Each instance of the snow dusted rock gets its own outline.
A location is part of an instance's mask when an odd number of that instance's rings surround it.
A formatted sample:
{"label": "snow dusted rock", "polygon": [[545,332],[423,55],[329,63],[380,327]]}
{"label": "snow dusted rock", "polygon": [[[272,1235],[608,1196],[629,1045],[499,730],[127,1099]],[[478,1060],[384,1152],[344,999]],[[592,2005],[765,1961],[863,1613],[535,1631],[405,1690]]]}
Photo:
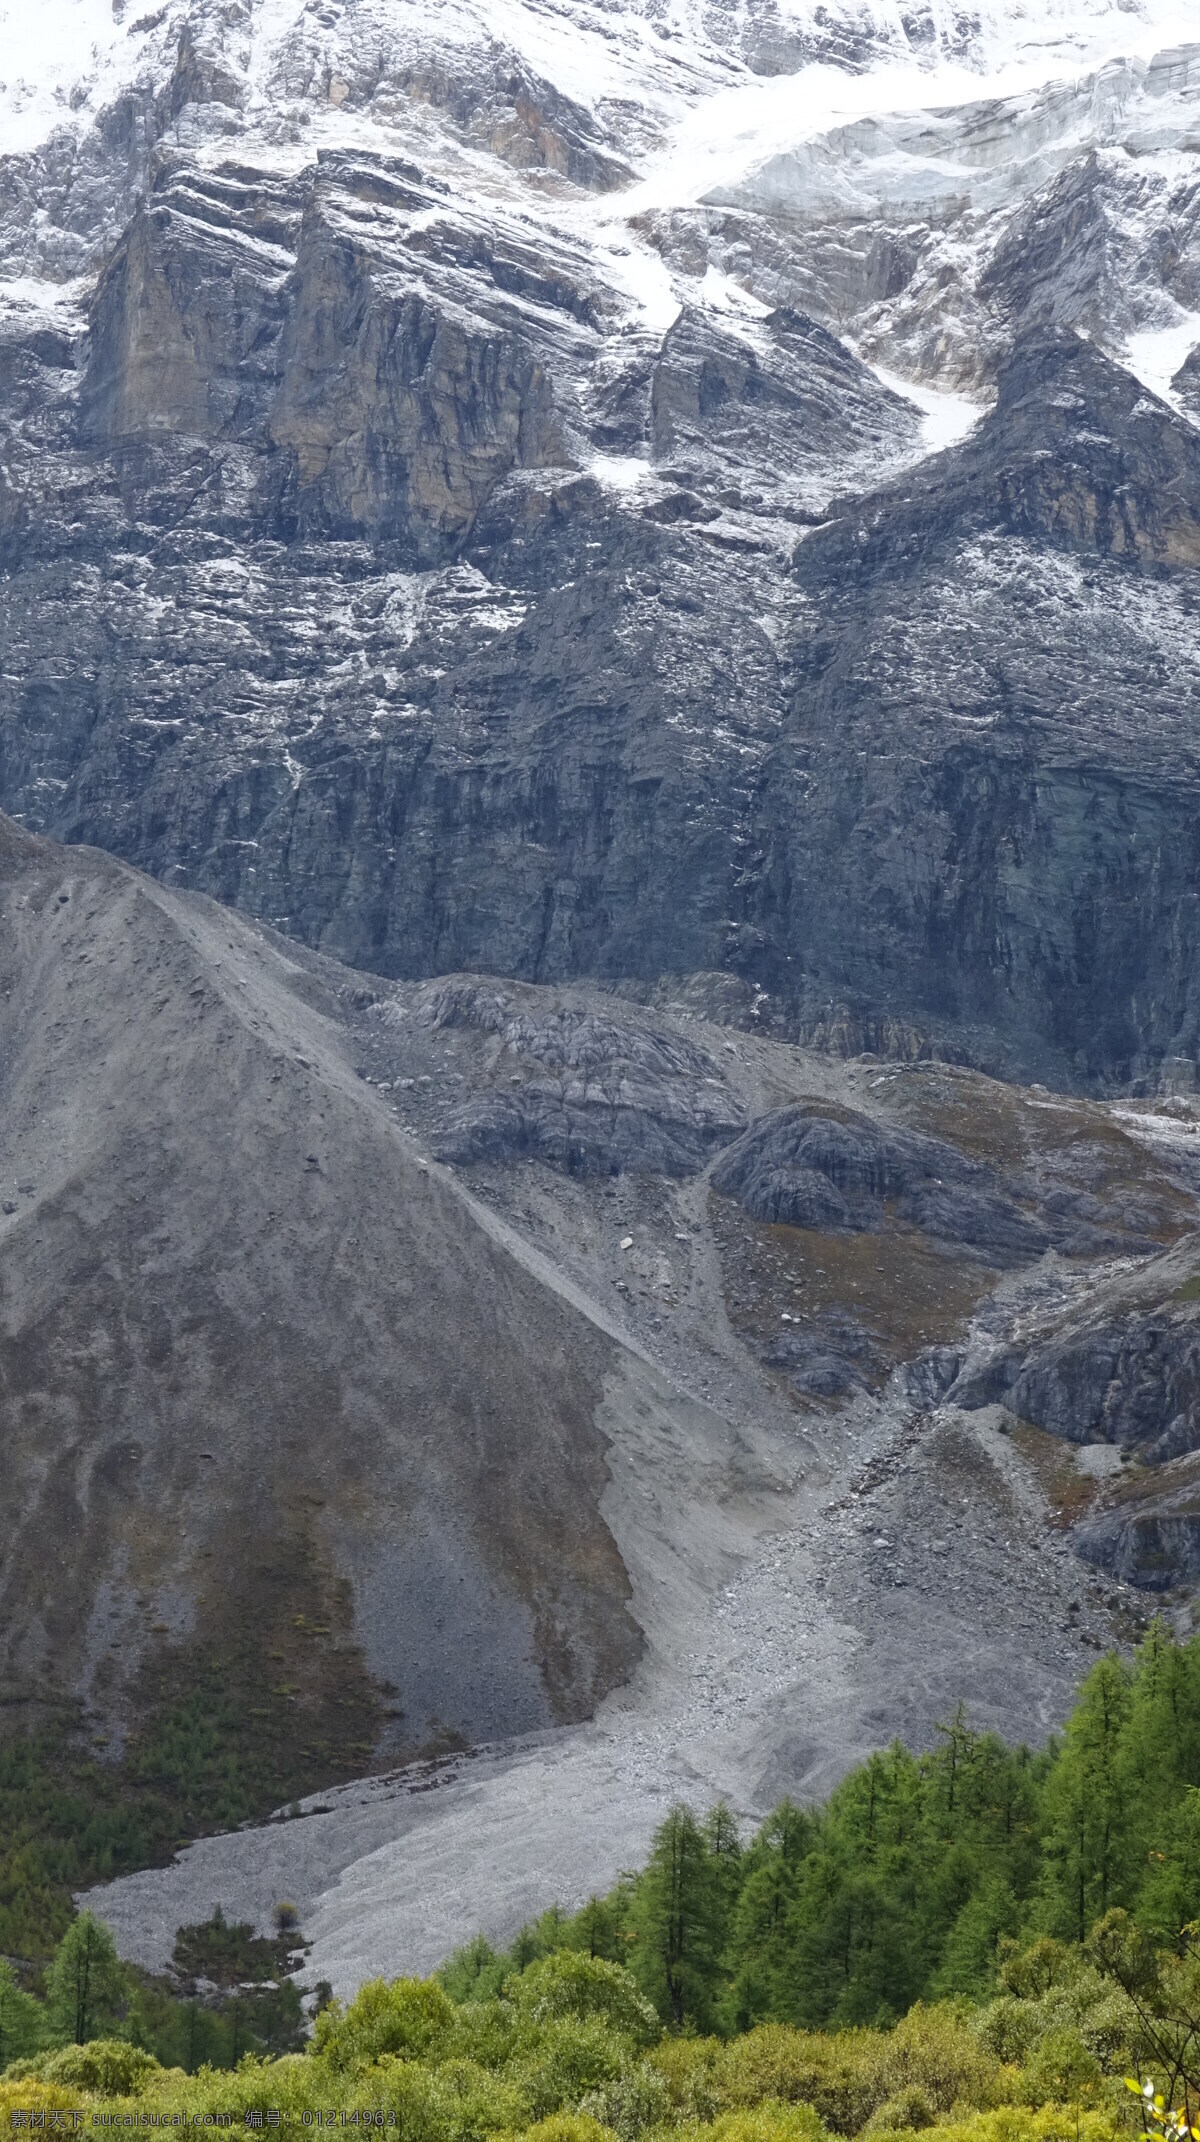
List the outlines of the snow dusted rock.
{"label": "snow dusted rock", "polygon": [[762,505],[772,496],[783,513],[798,507],[803,518],[817,518],[833,479],[839,489],[862,484],[878,466],[881,451],[896,456],[915,447],[921,423],[916,409],[867,371],[834,337],[803,316],[782,309],[757,322],[737,320],[696,307],[684,309],[666,336],[651,376],[649,434],[652,455],[699,488],[713,487],[723,473],[730,490],[716,494],[724,502]]}
{"label": "snow dusted rock", "polygon": [[1171,384],[1182,406],[1194,417],[1200,416],[1200,351],[1193,350],[1173,378]]}
{"label": "snow dusted rock", "polygon": [[146,16],[57,0],[40,18],[8,14],[0,164],[0,801],[35,829],[95,842],[385,975],[483,969],[538,980],[728,976],[775,1030],[861,1048],[882,1032],[1003,1071],[1105,1087],[1200,1053],[1194,707],[1200,476],[1186,365],[1200,331],[1195,126],[1200,58],[1172,42],[1166,1],[993,0],[985,9],[717,5],[669,19],[641,5],[419,9],[408,0],[176,0]]}

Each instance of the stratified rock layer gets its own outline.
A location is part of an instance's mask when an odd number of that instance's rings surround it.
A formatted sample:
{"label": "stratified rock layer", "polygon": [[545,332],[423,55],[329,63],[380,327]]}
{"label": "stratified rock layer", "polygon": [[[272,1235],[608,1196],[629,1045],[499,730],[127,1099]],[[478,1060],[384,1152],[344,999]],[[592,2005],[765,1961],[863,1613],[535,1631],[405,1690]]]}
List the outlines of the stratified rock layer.
{"label": "stratified rock layer", "polygon": [[[284,17],[179,1],[122,31],[106,63],[120,88],[5,166],[0,247],[14,274],[0,313],[0,801],[34,829],[102,845],[168,881],[200,888],[354,965],[408,978],[467,968],[537,981],[730,977],[772,1029],[843,1049],[930,1053],[1094,1090],[1146,1079],[1200,1054],[1196,705],[1200,466],[1185,330],[1200,294],[1200,220],[1190,173],[1200,64],[1194,48],[1140,60],[1108,49],[1124,19],[1095,0],[1069,32],[1055,15],[1038,49],[1076,53],[1025,99],[987,93],[987,70],[1009,58],[1004,12],[899,26],[886,9],[708,11],[673,47],[632,0],[615,14],[430,23],[403,0]],[[755,148],[758,76],[818,59],[870,76],[867,115],[846,119],[830,73],[828,127]],[[687,178],[687,126],[717,94],[731,99],[724,150],[706,181]],[[915,52],[930,71],[930,112],[889,114],[878,83]],[[541,1148],[577,1134],[527,1095],[493,1132]],[[980,70],[980,95],[946,103],[936,70],[949,58]]]}

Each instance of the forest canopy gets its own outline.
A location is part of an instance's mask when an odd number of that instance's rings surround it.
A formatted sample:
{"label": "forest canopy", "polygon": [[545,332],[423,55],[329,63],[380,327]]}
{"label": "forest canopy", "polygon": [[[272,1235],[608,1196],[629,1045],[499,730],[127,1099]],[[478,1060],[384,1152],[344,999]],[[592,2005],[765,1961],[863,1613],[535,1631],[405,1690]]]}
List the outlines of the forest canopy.
{"label": "forest canopy", "polygon": [[277,1942],[224,1922],[179,1931],[174,1983],[151,1982],[119,1962],[107,1931],[87,1912],[71,1921],[46,1969],[0,1962],[0,2119],[42,2112],[135,2123],[372,2124],[402,2130],[410,2142],[482,2142],[492,2134],[559,2142],[819,2142],[826,2135],[908,2136],[929,2128],[977,2142],[1114,2142],[1117,2135],[1170,2132],[1173,2114],[1200,2116],[1200,1638],[1181,1644],[1157,1624],[1132,1660],[1103,1657],[1088,1675],[1063,1734],[1038,1754],[973,1729],[961,1708],[923,1753],[894,1745],[853,1770],[821,1807],[782,1805],[748,1838],[728,1808],[670,1810],[642,1867],[573,1913],[551,1909],[501,1951],[481,1936],[452,1956],[434,1980],[372,1981],[346,2005],[322,1996],[301,2011],[302,1949],[290,1907],[281,1906]]}

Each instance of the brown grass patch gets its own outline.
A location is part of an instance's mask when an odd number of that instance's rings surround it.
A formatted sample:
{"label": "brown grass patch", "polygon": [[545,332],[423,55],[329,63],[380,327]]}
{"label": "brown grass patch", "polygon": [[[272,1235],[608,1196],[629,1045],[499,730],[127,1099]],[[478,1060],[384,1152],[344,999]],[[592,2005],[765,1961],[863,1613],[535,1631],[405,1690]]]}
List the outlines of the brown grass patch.
{"label": "brown grass patch", "polygon": [[1002,1167],[1021,1164],[1027,1153],[1028,1116],[1034,1112],[1015,1091],[981,1074],[935,1064],[921,1064],[898,1076],[889,1088],[878,1088],[878,1097],[892,1104],[898,1117],[911,1128],[948,1141],[969,1157]]}
{"label": "brown grass patch", "polygon": [[908,1127],[945,1139],[971,1158],[993,1165],[1002,1177],[1007,1170],[1031,1168],[1050,1181],[1092,1193],[1109,1207],[1104,1225],[1120,1226],[1122,1202],[1132,1199],[1154,1238],[1168,1246],[1195,1225],[1194,1204],[1147,1148],[1093,1102],[1034,1098],[977,1074],[923,1064],[899,1076],[878,1094]]}
{"label": "brown grass patch", "polygon": [[1029,1464],[1050,1506],[1052,1524],[1056,1530],[1066,1531],[1086,1515],[1096,1503],[1103,1483],[1079,1469],[1073,1446],[1025,1421],[1019,1421],[1012,1430],[1012,1441]]}
{"label": "brown grass patch", "polygon": [[995,1273],[961,1253],[946,1254],[919,1231],[896,1225],[878,1233],[822,1233],[753,1221],[734,1202],[712,1195],[709,1207],[721,1261],[723,1287],[729,1320],[739,1335],[757,1343],[780,1336],[784,1310],[803,1329],[818,1332],[842,1315],[850,1318],[869,1335],[875,1380],[925,1346],[944,1342],[957,1334],[994,1283]]}

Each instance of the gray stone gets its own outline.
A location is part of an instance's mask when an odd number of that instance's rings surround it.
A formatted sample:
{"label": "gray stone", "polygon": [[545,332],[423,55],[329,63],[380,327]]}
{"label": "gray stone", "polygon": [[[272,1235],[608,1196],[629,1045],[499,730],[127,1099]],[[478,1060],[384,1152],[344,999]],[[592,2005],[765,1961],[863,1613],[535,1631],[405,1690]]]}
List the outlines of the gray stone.
{"label": "gray stone", "polygon": [[1045,1227],[991,1185],[990,1171],[946,1143],[842,1111],[834,1116],[806,1107],[785,1110],[756,1122],[717,1163],[712,1176],[714,1188],[737,1199],[756,1219],[811,1229],[876,1230],[885,1225],[885,1206],[893,1204],[900,1217],[937,1239],[971,1248],[977,1255],[1002,1265],[1026,1262],[1040,1255],[1053,1239]]}
{"label": "gray stone", "polygon": [[452,1112],[437,1137],[439,1157],[466,1164],[480,1161],[509,1162],[534,1156],[570,1174],[643,1173],[679,1177],[695,1174],[742,1126],[745,1114],[706,1052],[644,1020],[604,1018],[583,1011],[539,1015],[519,1007],[493,985],[453,981],[433,987],[418,1004],[418,1015],[437,1030],[464,1028],[495,1036],[503,1051],[502,1064],[524,1064],[526,1073],[509,1073],[505,1089],[480,1092]]}
{"label": "gray stone", "polygon": [[172,1699],[211,1658],[252,1660],[266,1687],[286,1670],[267,1661],[273,1645],[301,1647],[284,1734],[288,1760],[315,1780],[438,1747],[585,1716],[641,1653],[626,1571],[598,1505],[608,1483],[603,1424],[627,1350],[531,1270],[412,1149],[384,1100],[355,1075],[354,980],[196,897],[167,892],[105,855],[40,842],[0,816],[0,1172],[29,1189],[0,1246],[0,1378],[5,1394],[0,1504],[5,1539],[40,1543],[0,1565],[0,1678],[13,1695],[9,1726],[61,1715],[119,1747],[166,1686]]}

